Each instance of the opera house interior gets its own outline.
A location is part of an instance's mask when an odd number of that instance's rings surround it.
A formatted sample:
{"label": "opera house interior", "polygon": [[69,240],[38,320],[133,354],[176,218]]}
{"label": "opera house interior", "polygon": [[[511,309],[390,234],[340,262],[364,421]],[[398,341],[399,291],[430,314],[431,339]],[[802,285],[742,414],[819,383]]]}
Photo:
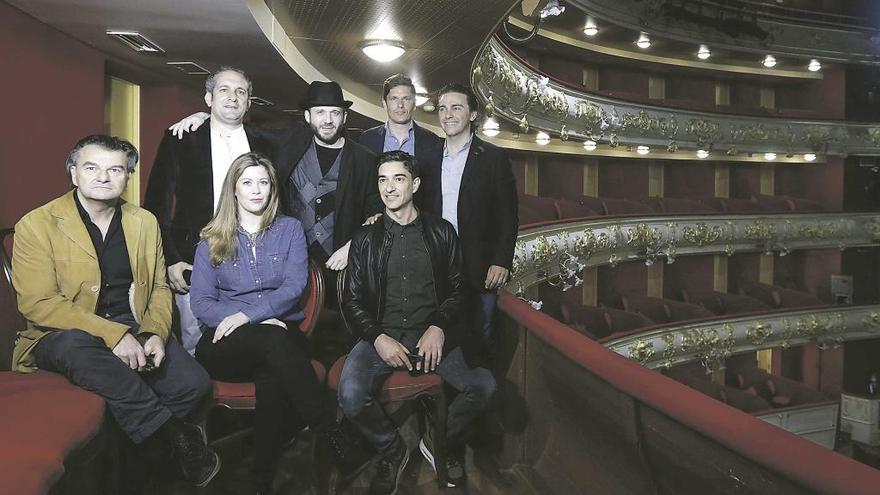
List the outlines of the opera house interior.
{"label": "opera house interior", "polygon": [[[246,123],[274,130],[304,119],[301,103],[312,81],[337,81],[350,104],[345,133],[351,139],[387,121],[382,82],[395,73],[407,74],[416,85],[414,121],[444,139],[438,118],[439,90],[453,81],[472,87],[480,107],[473,129],[478,138],[503,149],[510,160],[518,201],[518,231],[508,280],[498,293],[491,366],[498,387],[466,450],[467,484],[448,488],[417,451],[419,431],[432,427],[431,405],[445,401],[443,382],[383,392],[382,400],[413,453],[396,493],[681,495],[694,494],[880,494],[880,85],[880,2],[860,0],[0,0],[0,57],[7,66],[0,87],[7,114],[0,143],[0,219],[3,271],[0,294],[0,494],[252,493],[254,384],[216,382],[201,415],[207,442],[219,455],[223,467],[207,487],[194,488],[161,469],[145,474],[119,454],[120,435],[102,399],[51,372],[17,373],[11,359],[17,333],[25,327],[13,286],[14,226],[23,215],[72,189],[60,166],[75,142],[91,133],[121,136],[135,145],[141,157],[122,197],[140,206],[166,128],[192,113],[205,111],[205,77],[223,66],[241,67],[254,83]],[[285,448],[273,493],[367,493],[372,466],[342,483],[333,475],[315,486],[310,480],[313,432],[305,430]],[[309,339],[321,383],[339,380],[339,361],[351,348],[338,312],[317,302]],[[310,279],[309,296],[323,302],[331,287]]]}

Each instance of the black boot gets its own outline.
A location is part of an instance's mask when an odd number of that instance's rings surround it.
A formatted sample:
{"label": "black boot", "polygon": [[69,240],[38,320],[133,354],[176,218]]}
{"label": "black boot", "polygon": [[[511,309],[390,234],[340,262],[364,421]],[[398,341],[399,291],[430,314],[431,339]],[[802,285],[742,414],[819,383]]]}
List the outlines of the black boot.
{"label": "black boot", "polygon": [[201,430],[196,426],[172,417],[162,427],[170,442],[173,451],[173,455],[178,464],[185,479],[194,485],[200,487],[206,486],[220,470],[221,462],[219,456],[211,449],[205,443]]}

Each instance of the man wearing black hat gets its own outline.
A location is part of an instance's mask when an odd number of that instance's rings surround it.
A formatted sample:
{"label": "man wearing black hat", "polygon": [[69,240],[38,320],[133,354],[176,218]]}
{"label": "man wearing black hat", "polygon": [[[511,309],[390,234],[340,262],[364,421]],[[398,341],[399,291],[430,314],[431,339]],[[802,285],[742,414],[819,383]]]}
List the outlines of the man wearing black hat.
{"label": "man wearing black hat", "polygon": [[347,265],[349,244],[354,231],[370,216],[381,211],[381,204],[376,187],[377,180],[374,154],[353,140],[345,138],[343,134],[348,109],[353,103],[343,99],[342,90],[336,82],[315,81],[310,84],[306,98],[302,104],[305,120],[311,129],[310,134],[294,128],[282,139],[275,155],[279,181],[282,185],[287,211],[302,222],[309,245],[310,256],[325,263],[328,268],[334,271],[342,270]]}
{"label": "man wearing black hat", "polygon": [[[280,132],[262,130],[265,137],[276,143],[272,157],[278,172],[284,211],[302,222],[307,237],[310,257],[322,263],[333,272],[341,270],[347,265],[349,242],[355,229],[369,217],[381,211],[382,205],[376,187],[375,155],[365,147],[344,136],[344,126],[351,101],[344,100],[340,85],[335,82],[314,81],[309,86],[306,97],[301,104],[307,126],[294,125]],[[189,117],[172,126],[172,131],[179,135],[188,130],[193,131],[209,116],[200,112]],[[329,274],[327,285],[332,287],[336,278]],[[330,302],[335,298],[335,291],[328,291]]]}

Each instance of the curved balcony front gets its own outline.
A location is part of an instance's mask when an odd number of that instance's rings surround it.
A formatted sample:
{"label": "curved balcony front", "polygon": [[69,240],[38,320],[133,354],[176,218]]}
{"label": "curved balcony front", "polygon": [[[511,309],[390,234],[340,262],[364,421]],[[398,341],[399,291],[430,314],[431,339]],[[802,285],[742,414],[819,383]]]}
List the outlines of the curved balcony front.
{"label": "curved balcony front", "polygon": [[785,349],[804,344],[815,344],[822,348],[839,345],[846,341],[880,337],[880,304],[858,306],[820,307],[791,311],[766,313],[682,324],[678,323],[635,332],[629,335],[606,339],[601,343],[613,351],[651,368],[666,368],[688,362],[700,361],[709,369],[719,369],[726,358],[734,354],[777,347]]}
{"label": "curved balcony front", "polygon": [[782,154],[818,153],[830,155],[880,155],[880,124],[860,124],[832,121],[814,121],[746,116],[682,110],[639,104],[606,98],[577,90],[552,80],[528,66],[494,37],[485,44],[475,60],[472,72],[472,86],[485,105],[487,114],[500,116],[516,124],[522,134],[534,129],[554,134],[564,141],[592,140],[609,147],[644,145],[673,152],[679,148],[715,150],[720,159],[746,159],[753,153],[762,154],[768,152]]}
{"label": "curved balcony front", "polygon": [[644,30],[658,36],[685,41],[698,41],[727,49],[779,54],[809,58],[819,58],[831,61],[877,65],[880,51],[873,39],[879,32],[863,20],[815,13],[808,18],[803,17],[809,12],[801,11],[799,16],[767,12],[768,5],[750,6],[745,1],[726,6],[724,2],[646,2],[639,0],[568,0],[572,4],[601,20],[637,30]]}
{"label": "curved balcony front", "polygon": [[522,294],[526,288],[549,279],[561,279],[563,288],[579,284],[579,275],[585,268],[641,260],[648,264],[663,260],[671,264],[678,255],[731,255],[742,252],[760,252],[784,255],[794,250],[815,249],[845,249],[851,247],[877,245],[880,241],[880,215],[873,213],[842,213],[747,214],[733,215],[727,214],[655,216],[603,217],[531,227],[520,231],[516,247],[511,280],[507,288]]}

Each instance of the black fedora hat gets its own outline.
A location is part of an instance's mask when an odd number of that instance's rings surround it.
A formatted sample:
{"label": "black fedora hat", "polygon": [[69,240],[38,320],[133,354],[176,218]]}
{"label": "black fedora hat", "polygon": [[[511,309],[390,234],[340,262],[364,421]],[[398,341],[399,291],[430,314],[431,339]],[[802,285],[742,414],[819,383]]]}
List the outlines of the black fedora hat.
{"label": "black fedora hat", "polygon": [[352,101],[344,100],[341,88],[338,83],[334,82],[313,81],[309,86],[306,97],[300,104],[302,109],[307,110],[312,107],[319,106],[334,106],[338,107],[349,108],[353,103]]}

